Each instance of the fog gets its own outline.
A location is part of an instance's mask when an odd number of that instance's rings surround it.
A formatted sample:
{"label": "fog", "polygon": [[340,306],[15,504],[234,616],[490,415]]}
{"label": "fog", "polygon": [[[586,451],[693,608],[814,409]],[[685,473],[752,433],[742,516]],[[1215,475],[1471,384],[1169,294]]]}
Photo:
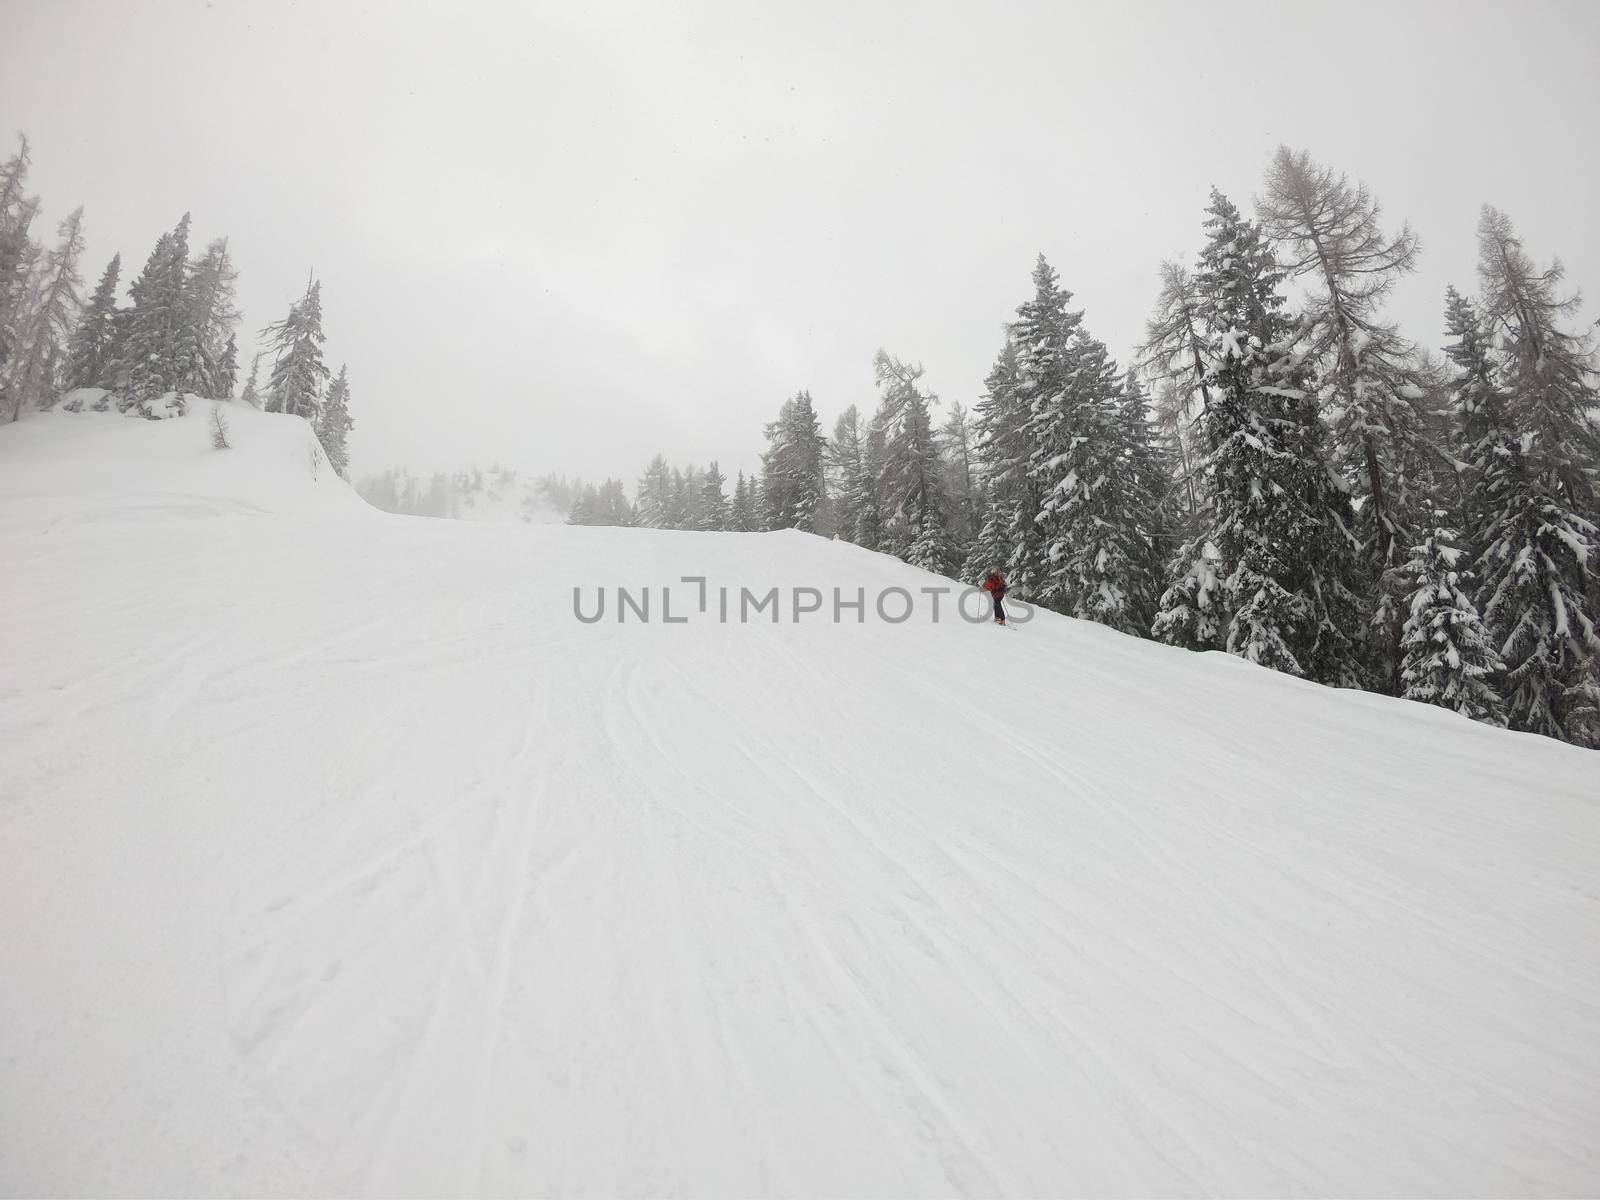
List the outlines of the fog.
{"label": "fog", "polygon": [[130,280],[160,232],[192,210],[196,242],[228,234],[240,268],[245,344],[299,294],[310,271],[322,278],[330,363],[351,368],[355,472],[500,463],[632,480],[649,455],[749,468],[781,400],[807,387],[828,422],[849,403],[873,403],[871,356],[878,346],[927,365],[927,381],[946,400],[975,400],[1038,251],[1048,255],[1095,333],[1125,360],[1140,336],[1163,257],[1193,258],[1211,185],[1247,206],[1273,148],[1284,141],[1368,182],[1395,223],[1408,218],[1424,240],[1420,271],[1396,289],[1391,311],[1414,340],[1437,346],[1445,284],[1472,288],[1478,206],[1489,201],[1512,215],[1536,259],[1563,258],[1572,286],[1600,289],[1600,160],[1593,127],[1600,110],[1600,4],[1321,5],[621,4],[92,3],[12,0],[0,10],[0,129],[31,136],[45,231],[73,205],[86,205],[89,284],[115,250]]}

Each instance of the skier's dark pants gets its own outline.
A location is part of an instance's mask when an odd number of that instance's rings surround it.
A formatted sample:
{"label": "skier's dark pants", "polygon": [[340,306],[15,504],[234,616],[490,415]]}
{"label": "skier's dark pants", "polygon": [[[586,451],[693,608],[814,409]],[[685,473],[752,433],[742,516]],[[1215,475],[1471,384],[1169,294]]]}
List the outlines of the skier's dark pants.
{"label": "skier's dark pants", "polygon": [[994,608],[995,620],[1002,623],[1006,620],[1003,606],[1003,597],[997,593],[992,593]]}

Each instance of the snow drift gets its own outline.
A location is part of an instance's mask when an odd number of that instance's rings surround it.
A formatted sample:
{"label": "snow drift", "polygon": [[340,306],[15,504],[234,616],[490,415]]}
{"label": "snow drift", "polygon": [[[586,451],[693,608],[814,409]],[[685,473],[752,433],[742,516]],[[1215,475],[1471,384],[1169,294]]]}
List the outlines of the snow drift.
{"label": "snow drift", "polygon": [[[405,1194],[1591,1194],[1600,1189],[1600,792],[1593,754],[1398,701],[1322,689],[1219,656],[1191,655],[1045,614],[1015,633],[916,611],[907,623],[817,617],[724,623],[695,605],[694,575],[716,588],[916,589],[939,582],[898,562],[800,534],[742,535],[462,524],[378,515],[309,461],[303,424],[232,410],[236,448],[212,452],[203,413],[163,424],[60,413],[0,431],[0,1064],[0,1189],[8,1193]],[[670,587],[682,624],[575,620],[572,591]]]}

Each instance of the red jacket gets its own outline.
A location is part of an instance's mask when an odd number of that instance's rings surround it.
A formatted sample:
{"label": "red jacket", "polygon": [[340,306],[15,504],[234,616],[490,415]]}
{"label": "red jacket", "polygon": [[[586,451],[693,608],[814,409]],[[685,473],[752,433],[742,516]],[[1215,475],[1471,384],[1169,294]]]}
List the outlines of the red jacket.
{"label": "red jacket", "polygon": [[983,590],[991,591],[997,598],[1003,598],[1006,591],[1006,583],[1004,577],[998,572],[991,572],[982,585]]}

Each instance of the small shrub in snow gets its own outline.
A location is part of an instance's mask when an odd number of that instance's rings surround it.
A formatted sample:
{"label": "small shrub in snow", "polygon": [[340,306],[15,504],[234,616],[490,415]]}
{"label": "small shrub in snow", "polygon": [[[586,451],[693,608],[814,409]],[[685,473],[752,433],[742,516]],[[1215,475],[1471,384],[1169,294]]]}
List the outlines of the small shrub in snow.
{"label": "small shrub in snow", "polygon": [[211,412],[211,432],[212,444],[215,449],[222,450],[231,448],[228,438],[229,428],[221,403],[214,403]]}

